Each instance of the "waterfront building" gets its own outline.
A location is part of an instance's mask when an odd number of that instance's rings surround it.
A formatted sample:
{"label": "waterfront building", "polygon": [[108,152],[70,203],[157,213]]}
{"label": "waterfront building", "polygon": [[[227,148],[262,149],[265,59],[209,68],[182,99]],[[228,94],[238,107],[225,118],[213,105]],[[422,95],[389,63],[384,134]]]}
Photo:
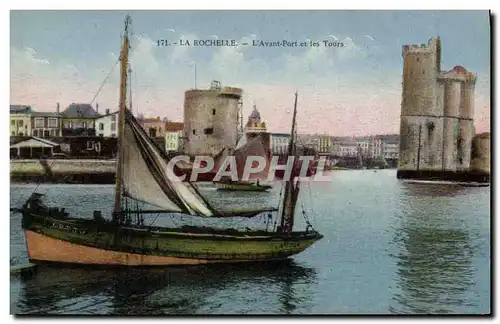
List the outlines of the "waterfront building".
{"label": "waterfront building", "polygon": [[318,153],[324,154],[327,153],[331,153],[332,147],[332,137],[329,135],[324,134],[322,135],[318,135],[316,136],[317,140],[317,142],[316,140],[317,145],[316,149]]}
{"label": "waterfront building", "polygon": [[39,137],[62,137],[62,117],[60,113],[59,106],[59,102],[57,104],[56,112],[38,112],[32,111],[32,136]]}
{"label": "waterfront building", "polygon": [[356,139],[351,137],[340,137],[332,139],[331,154],[334,157],[354,157],[358,156],[358,143]]}
{"label": "waterfront building", "polygon": [[356,143],[359,156],[360,155],[363,157],[370,157],[371,146],[373,145],[373,142],[371,138],[369,137],[360,137],[356,139]]}
{"label": "waterfront building", "polygon": [[99,115],[90,104],[80,103],[72,103],[61,113],[62,119],[62,136],[95,136],[96,132],[95,127],[95,122]]}
{"label": "waterfront building", "polygon": [[23,105],[10,105],[10,136],[31,136],[32,110],[31,106]]}
{"label": "waterfront building", "polygon": [[383,155],[382,153],[383,149],[383,137],[379,135],[374,136],[370,137],[369,152],[369,157],[373,159],[379,159],[384,156]]}
{"label": "waterfront building", "polygon": [[174,122],[166,121],[165,126],[165,150],[167,153],[180,152],[182,151],[183,143],[183,138],[184,122]]}
{"label": "waterfront building", "polygon": [[110,112],[110,110],[106,108],[105,115],[97,117],[95,122],[96,126],[96,135],[103,137],[117,137],[118,123],[118,111],[114,112]]}
{"label": "waterfront building", "polygon": [[142,116],[141,115],[138,119],[139,124],[140,124],[148,135],[149,137],[153,138],[160,137],[164,137],[165,135],[165,124],[167,121],[166,117],[163,119],[158,116],[155,118],[146,118]]}
{"label": "waterfront building", "polygon": [[286,155],[288,152],[288,148],[290,140],[290,133],[270,133],[271,153],[273,155]]}

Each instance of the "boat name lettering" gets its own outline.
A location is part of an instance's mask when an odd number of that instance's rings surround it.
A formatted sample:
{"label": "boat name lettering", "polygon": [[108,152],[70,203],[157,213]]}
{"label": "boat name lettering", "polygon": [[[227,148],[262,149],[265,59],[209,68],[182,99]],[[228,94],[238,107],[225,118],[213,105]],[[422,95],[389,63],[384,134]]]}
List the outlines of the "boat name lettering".
{"label": "boat name lettering", "polygon": [[82,229],[76,228],[71,226],[58,223],[53,222],[52,227],[62,230],[66,232],[74,233],[79,234],[83,234],[81,235],[88,233],[84,230],[80,230]]}

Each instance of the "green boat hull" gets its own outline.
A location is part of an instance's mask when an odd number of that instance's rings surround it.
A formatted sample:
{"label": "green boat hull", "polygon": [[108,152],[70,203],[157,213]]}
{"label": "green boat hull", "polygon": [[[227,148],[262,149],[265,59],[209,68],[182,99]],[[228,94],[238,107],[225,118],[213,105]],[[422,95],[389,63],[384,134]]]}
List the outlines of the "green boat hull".
{"label": "green boat hull", "polygon": [[209,228],[177,228],[121,226],[115,225],[110,222],[99,222],[87,219],[73,218],[61,219],[31,212],[24,212],[23,222],[30,259],[34,261],[45,261],[102,264],[149,265],[191,264],[222,262],[246,262],[284,259],[303,251],[323,236],[315,231],[303,232],[281,233],[259,231],[240,232],[233,230],[217,230]]}

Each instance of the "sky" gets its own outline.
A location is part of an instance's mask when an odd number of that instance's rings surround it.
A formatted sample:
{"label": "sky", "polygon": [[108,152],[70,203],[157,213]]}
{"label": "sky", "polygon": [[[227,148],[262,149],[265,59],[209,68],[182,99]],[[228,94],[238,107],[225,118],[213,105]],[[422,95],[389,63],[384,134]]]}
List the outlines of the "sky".
{"label": "sky", "polygon": [[[426,44],[430,38],[439,35],[442,41],[442,70],[449,70],[458,64],[477,74],[475,109],[475,126],[478,133],[490,130],[490,32],[488,11],[128,11],[11,11],[10,54],[10,103],[30,105],[37,111],[54,111],[58,102],[63,109],[73,102],[99,104],[99,112],[116,111],[118,106],[119,72],[118,60],[126,13],[132,17],[131,55],[133,111],[152,117],[160,116],[175,121],[183,121],[184,91],[195,87],[195,64],[197,88],[209,88],[211,80],[219,80],[223,86],[241,87],[243,91],[243,110],[245,122],[255,103],[270,131],[286,132],[290,130],[295,91],[298,91],[298,129],[300,133],[352,136],[398,133],[400,120],[402,68],[402,46],[406,44]],[[275,41],[320,41],[319,47],[255,47],[247,45],[232,47],[157,46],[157,41],[162,39],[172,42],[212,39],[233,39],[240,43],[254,40]],[[345,47],[326,47],[322,40],[342,42]]]}

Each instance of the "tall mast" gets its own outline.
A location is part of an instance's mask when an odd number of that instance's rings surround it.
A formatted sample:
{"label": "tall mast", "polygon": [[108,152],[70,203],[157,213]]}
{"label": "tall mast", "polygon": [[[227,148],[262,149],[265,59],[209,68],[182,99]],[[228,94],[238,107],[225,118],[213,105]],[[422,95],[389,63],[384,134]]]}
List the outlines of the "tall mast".
{"label": "tall mast", "polygon": [[296,129],[296,125],[297,103],[298,94],[296,91],[295,96],[294,110],[293,114],[291,135],[289,144],[288,149],[288,158],[293,155],[294,161],[292,168],[292,172],[290,176],[290,179],[286,181],[286,184],[284,194],[283,206],[281,216],[281,221],[280,232],[291,232],[293,227],[293,222],[295,205],[296,195],[298,192],[298,182],[296,187],[294,187],[294,181],[295,161],[296,147],[295,141]]}
{"label": "tall mast", "polygon": [[128,71],[130,77],[129,84],[129,109],[132,114],[133,109],[132,111],[132,69],[129,64]]}
{"label": "tall mast", "polygon": [[117,159],[116,180],[114,214],[114,220],[118,216],[121,210],[122,186],[123,158],[123,143],[125,123],[127,82],[128,55],[129,51],[129,43],[128,34],[129,26],[131,23],[131,19],[129,15],[127,15],[125,21],[125,30],[123,39],[121,52],[120,87],[119,110],[118,132],[117,143]]}

